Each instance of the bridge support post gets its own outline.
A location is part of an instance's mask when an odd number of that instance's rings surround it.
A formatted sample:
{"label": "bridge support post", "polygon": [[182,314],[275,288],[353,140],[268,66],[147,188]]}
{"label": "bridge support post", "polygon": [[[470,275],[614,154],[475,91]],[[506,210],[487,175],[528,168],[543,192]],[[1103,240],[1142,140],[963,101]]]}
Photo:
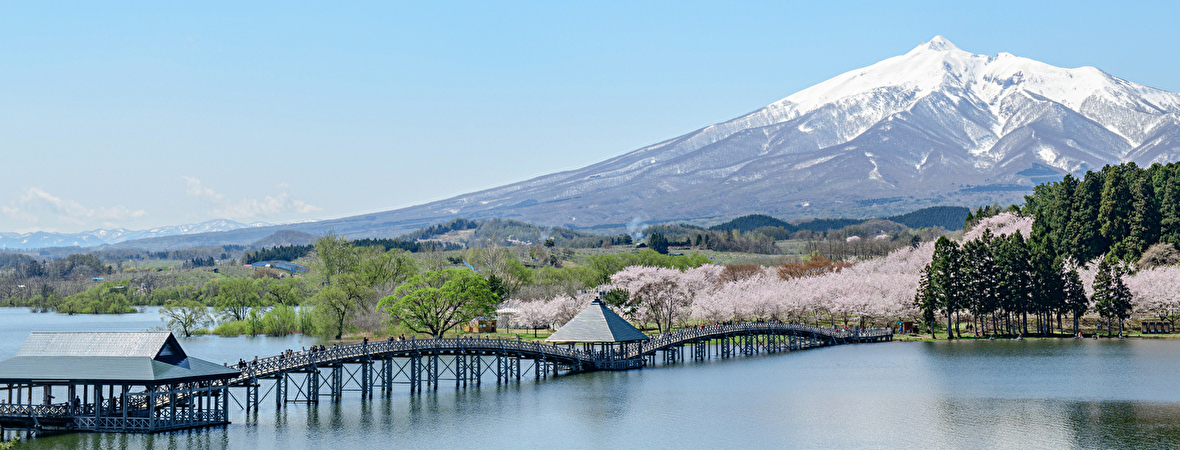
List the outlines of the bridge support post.
{"label": "bridge support post", "polygon": [[366,359],[361,361],[360,367],[361,375],[361,397],[365,398],[371,395],[370,383],[371,379],[371,370],[372,366],[371,361]]}
{"label": "bridge support post", "polygon": [[411,393],[420,392],[419,372],[418,374],[420,356],[417,353],[410,356],[408,363],[409,367],[410,389]]}
{"label": "bridge support post", "polygon": [[248,409],[252,407],[256,414],[258,412],[259,404],[258,392],[259,384],[256,379],[251,379],[250,384],[246,388],[246,405]]}
{"label": "bridge support post", "polygon": [[337,402],[341,401],[343,393],[344,376],[343,363],[332,366],[332,380],[331,378],[332,398],[333,402]]}
{"label": "bridge support post", "polygon": [[466,356],[462,354],[462,348],[454,355],[455,375],[455,385],[456,389],[462,388],[462,384],[465,379],[464,374]]}
{"label": "bridge support post", "polygon": [[437,390],[439,386],[440,377],[439,364],[439,357],[438,353],[431,356],[431,360],[433,371],[433,390]]}
{"label": "bridge support post", "polygon": [[503,358],[501,354],[497,353],[495,356],[496,362],[496,369],[495,369],[497,384],[501,383],[503,367]]}
{"label": "bridge support post", "polygon": [[482,355],[477,354],[475,357],[475,363],[474,372],[472,375],[474,378],[475,385],[477,386],[481,385],[483,369],[482,370],[483,360]]}
{"label": "bridge support post", "polygon": [[307,376],[307,404],[318,404],[319,392],[319,371],[317,367],[313,366]]}
{"label": "bridge support post", "polygon": [[284,391],[284,383],[286,380],[286,373],[279,373],[275,379],[275,383],[273,389],[275,394],[276,408],[280,408],[283,404],[285,392]]}
{"label": "bridge support post", "polygon": [[392,369],[393,365],[393,356],[384,358],[382,367],[383,369],[383,382],[382,386],[384,396],[389,397],[392,393],[393,373]]}

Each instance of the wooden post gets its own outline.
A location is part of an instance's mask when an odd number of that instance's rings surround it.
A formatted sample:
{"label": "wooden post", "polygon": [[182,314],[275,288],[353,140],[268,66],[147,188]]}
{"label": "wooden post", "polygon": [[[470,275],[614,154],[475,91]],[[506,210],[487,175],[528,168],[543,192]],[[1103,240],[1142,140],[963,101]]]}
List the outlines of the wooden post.
{"label": "wooden post", "polygon": [[286,380],[286,373],[279,373],[275,379],[275,383],[273,388],[275,395],[276,408],[281,408],[284,399],[283,384]]}
{"label": "wooden post", "polygon": [[122,428],[126,429],[127,425],[129,396],[129,392],[128,385],[122,385],[121,388],[121,401],[120,401],[122,408],[122,421],[123,423]]}
{"label": "wooden post", "polygon": [[148,402],[149,431],[155,431],[155,415],[156,393],[156,389],[154,385],[150,385],[145,388],[149,391]]}

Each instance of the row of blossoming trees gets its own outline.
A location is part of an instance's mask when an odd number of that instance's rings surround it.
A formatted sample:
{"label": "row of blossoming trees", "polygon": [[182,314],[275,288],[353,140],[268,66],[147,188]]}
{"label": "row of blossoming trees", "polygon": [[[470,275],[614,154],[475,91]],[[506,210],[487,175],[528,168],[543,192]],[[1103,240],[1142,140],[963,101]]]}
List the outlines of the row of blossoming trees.
{"label": "row of blossoming trees", "polygon": [[[849,325],[883,325],[899,318],[914,317],[916,310],[912,302],[921,269],[929,261],[933,246],[929,244],[893,252],[885,257],[854,264],[824,264],[810,270],[806,267],[755,268],[725,267],[709,264],[684,270],[657,267],[629,266],[611,276],[606,302],[633,323],[654,326],[659,333],[688,324],[775,320],[812,323],[833,321]],[[512,320],[516,327],[537,328],[563,324],[600,294],[591,292],[574,297],[562,295],[546,300],[510,300],[500,308],[514,311]]]}
{"label": "row of blossoming trees", "polygon": [[[1171,321],[1180,313],[1180,297],[1172,286],[1180,277],[1180,268],[1168,266],[1133,273],[1096,262],[1082,267],[1048,264],[1060,280],[1054,284],[1038,280],[1034,270],[1038,265],[1024,243],[1032,230],[1032,219],[1011,213],[1003,213],[983,220],[958,242],[927,243],[897,250],[884,257],[852,263],[832,263],[817,257],[808,264],[790,264],[780,267],[735,266],[723,267],[710,264],[682,270],[658,267],[629,266],[610,276],[610,285],[601,287],[608,305],[634,323],[656,328],[657,333],[692,324],[770,320],[850,326],[886,326],[900,319],[922,319],[923,312],[943,318],[952,329],[962,320],[967,318],[976,330],[1005,333],[1027,332],[1027,314],[1033,315],[1042,332],[1052,331],[1051,319],[1070,312],[1095,312],[1105,318],[1126,319],[1132,312]],[[512,311],[512,326],[537,329],[563,325],[601,293],[590,292],[574,296],[561,295],[547,300],[509,300],[500,307]],[[957,293],[950,307],[924,305],[920,290],[931,278],[931,265],[937,268],[936,247],[941,245],[940,258],[953,246],[959,257],[955,271],[981,270],[989,274],[972,285],[953,285],[967,294]],[[1056,289],[1055,304],[1043,306],[1037,293]]]}

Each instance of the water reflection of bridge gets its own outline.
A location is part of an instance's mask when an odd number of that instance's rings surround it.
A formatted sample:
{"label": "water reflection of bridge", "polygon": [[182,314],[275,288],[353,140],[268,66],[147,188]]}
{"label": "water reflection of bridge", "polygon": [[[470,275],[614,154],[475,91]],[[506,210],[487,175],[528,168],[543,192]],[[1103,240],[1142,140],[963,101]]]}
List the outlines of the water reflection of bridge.
{"label": "water reflection of bridge", "polygon": [[485,378],[496,383],[518,382],[530,376],[537,380],[563,374],[601,370],[629,370],[651,365],[777,353],[833,345],[887,341],[892,339],[892,330],[841,330],[798,324],[766,322],[695,327],[658,335],[646,340],[603,349],[592,346],[559,345],[503,339],[469,338],[386,340],[329,347],[322,351],[303,351],[269,357],[245,364],[240,376],[230,381],[230,387],[245,388],[243,407],[256,409],[269,396],[278,407],[289,402],[318,403],[323,396],[338,402],[346,392],[356,392],[363,397],[372,397],[377,391],[389,396],[399,384],[415,393],[453,383],[456,388],[480,385]]}

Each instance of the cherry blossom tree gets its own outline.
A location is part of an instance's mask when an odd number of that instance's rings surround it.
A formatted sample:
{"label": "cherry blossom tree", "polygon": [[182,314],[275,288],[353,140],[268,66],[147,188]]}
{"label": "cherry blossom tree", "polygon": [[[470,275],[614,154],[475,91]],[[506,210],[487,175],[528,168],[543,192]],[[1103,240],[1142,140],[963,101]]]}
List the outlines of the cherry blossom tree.
{"label": "cherry blossom tree", "polygon": [[1180,277],[1180,266],[1163,266],[1147,270],[1142,270],[1132,276],[1126,277],[1125,281],[1133,296],[1136,310],[1142,310],[1174,324],[1175,320],[1180,313],[1180,292],[1176,287]]}
{"label": "cherry blossom tree", "polygon": [[989,217],[982,220],[963,235],[962,240],[964,242],[975,240],[982,236],[984,230],[990,229],[993,235],[1011,235],[1017,232],[1021,233],[1025,239],[1030,238],[1032,230],[1033,217],[1025,217],[1009,212],[1003,212],[993,216]]}
{"label": "cherry blossom tree", "polygon": [[654,323],[660,332],[670,331],[674,325],[685,323],[690,316],[691,307],[697,297],[715,288],[723,268],[715,265],[707,264],[700,267],[683,271],[659,267],[629,266],[610,277],[614,287],[627,290],[631,297],[638,300],[637,316],[645,323]]}

